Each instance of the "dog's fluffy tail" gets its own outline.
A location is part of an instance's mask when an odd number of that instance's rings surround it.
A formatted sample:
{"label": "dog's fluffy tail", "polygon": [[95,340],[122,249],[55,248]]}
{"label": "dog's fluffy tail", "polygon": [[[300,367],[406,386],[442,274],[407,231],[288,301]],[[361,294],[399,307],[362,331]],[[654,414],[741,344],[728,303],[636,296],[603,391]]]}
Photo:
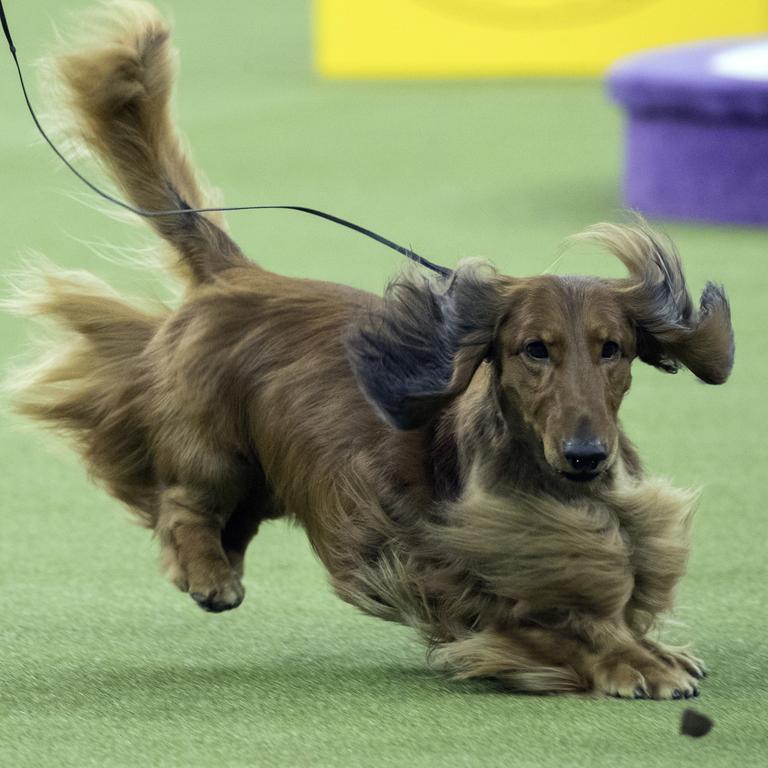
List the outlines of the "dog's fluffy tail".
{"label": "dog's fluffy tail", "polygon": [[[158,211],[206,207],[206,199],[174,127],[170,106],[175,67],[168,25],[153,6],[139,0],[118,0],[106,3],[84,20],[82,39],[51,60],[49,71],[64,97],[78,135],[96,155],[133,205],[146,211]],[[208,282],[217,271],[248,263],[240,250],[225,232],[220,215],[187,213],[148,218],[154,229],[180,253],[186,276],[195,283]]]}

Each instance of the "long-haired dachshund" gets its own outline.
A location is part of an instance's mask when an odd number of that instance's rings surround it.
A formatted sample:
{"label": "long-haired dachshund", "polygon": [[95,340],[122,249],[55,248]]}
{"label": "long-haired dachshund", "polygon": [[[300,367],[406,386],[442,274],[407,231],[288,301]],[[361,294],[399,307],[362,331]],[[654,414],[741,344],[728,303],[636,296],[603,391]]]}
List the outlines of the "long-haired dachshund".
{"label": "long-haired dachshund", "polygon": [[[626,279],[545,276],[505,277],[483,262],[464,263],[448,278],[407,274],[394,280],[382,298],[342,285],[281,277],[251,262],[227,234],[220,216],[188,212],[149,220],[174,250],[187,287],[178,309],[140,310],[91,277],[43,270],[40,290],[27,297],[27,309],[66,328],[71,342],[28,377],[17,400],[20,411],[72,437],[93,476],[155,531],[171,581],[207,611],[223,611],[241,604],[244,553],[262,520],[287,516],[302,523],[339,596],[370,614],[413,626],[431,647],[432,657],[458,677],[494,677],[513,689],[540,692],[592,691],[624,697],[677,698],[696,694],[703,667],[693,656],[648,639],[659,615],[671,608],[675,586],[685,570],[694,497],[647,475],[616,418],[636,358],[669,373],[684,365],[705,383],[722,384],[731,370],[734,351],[729,305],[722,288],[710,283],[694,307],[675,250],[640,221],[628,226],[597,225],[583,236],[611,250],[629,270]],[[133,204],[149,211],[201,208],[207,201],[175,132],[169,106],[174,74],[168,27],[151,6],[136,1],[110,5],[90,41],[55,59],[54,70],[82,138]]]}

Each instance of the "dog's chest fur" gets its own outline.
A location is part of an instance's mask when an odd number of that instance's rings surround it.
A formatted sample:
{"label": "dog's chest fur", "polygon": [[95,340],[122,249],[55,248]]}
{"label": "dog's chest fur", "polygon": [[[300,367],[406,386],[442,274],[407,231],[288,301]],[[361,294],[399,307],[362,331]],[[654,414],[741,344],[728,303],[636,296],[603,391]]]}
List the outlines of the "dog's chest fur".
{"label": "dog's chest fur", "polygon": [[440,641],[458,636],[467,630],[533,620],[545,621],[573,612],[584,612],[597,617],[627,616],[641,621],[671,607],[671,587],[685,572],[695,494],[673,488],[660,479],[634,480],[625,477],[622,485],[596,498],[564,502],[551,497],[527,495],[509,488],[484,488],[476,473],[471,475],[459,499],[443,505],[440,513],[420,526],[398,531],[378,550],[378,555],[334,575],[334,587],[345,598],[372,614],[418,627]]}

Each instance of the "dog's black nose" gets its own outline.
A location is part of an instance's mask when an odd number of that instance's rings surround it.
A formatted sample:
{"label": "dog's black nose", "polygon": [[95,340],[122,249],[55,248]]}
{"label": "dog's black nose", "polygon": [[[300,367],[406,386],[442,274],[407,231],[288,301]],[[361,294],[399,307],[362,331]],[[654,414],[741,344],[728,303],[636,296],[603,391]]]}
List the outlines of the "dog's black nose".
{"label": "dog's black nose", "polygon": [[563,453],[566,459],[573,468],[580,472],[595,471],[602,462],[606,460],[608,456],[605,444],[598,440],[582,440],[577,439],[565,441]]}

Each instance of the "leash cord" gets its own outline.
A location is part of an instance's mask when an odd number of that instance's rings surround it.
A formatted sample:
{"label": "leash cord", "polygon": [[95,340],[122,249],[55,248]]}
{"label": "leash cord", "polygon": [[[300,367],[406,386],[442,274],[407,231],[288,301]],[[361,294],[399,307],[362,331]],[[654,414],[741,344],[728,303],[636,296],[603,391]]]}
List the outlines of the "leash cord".
{"label": "leash cord", "polygon": [[194,213],[199,214],[218,212],[232,212],[262,210],[290,210],[304,213],[330,221],[350,229],[374,240],[442,276],[446,277],[452,275],[452,270],[432,262],[406,247],[402,246],[375,232],[362,226],[325,212],[305,206],[289,205],[257,205],[222,207],[185,208],[156,211],[150,211],[135,207],[105,192],[78,171],[57,147],[44,130],[36,114],[29,97],[3,5],[0,0],[0,21],[15,65],[26,106],[39,133],[57,156],[76,177],[97,195],[111,203],[144,218],[151,218]]}

